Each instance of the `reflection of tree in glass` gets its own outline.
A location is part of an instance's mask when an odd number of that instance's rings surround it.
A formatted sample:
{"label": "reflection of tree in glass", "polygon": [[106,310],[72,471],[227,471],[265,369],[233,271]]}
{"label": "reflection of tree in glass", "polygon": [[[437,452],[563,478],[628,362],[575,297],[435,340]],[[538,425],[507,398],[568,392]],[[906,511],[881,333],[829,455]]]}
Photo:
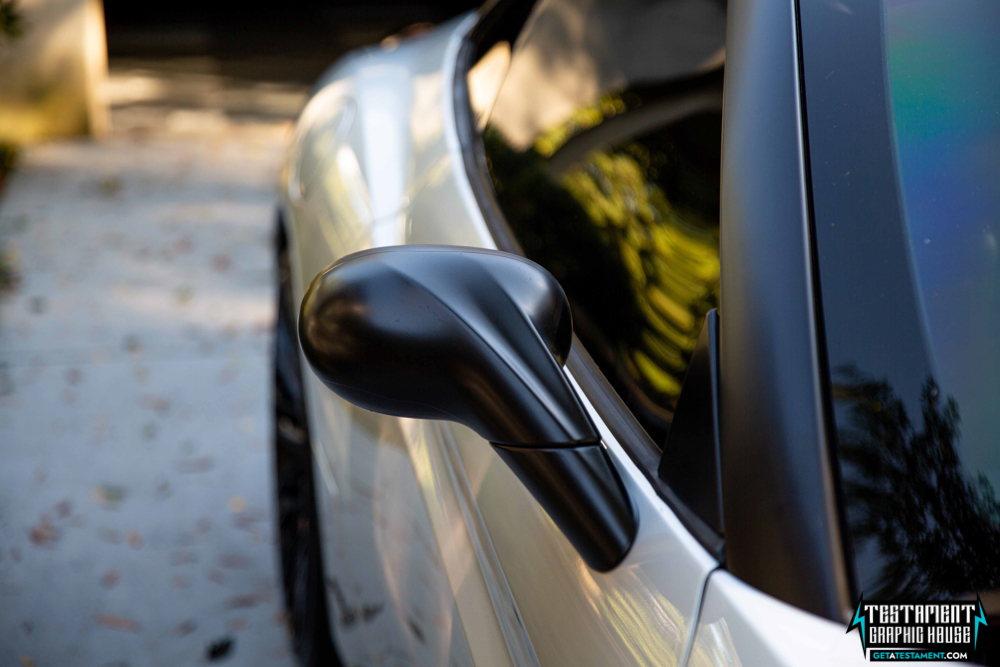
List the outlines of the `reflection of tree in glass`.
{"label": "reflection of tree in glass", "polygon": [[[548,268],[562,284],[572,303],[577,331],[614,386],[654,439],[662,442],[704,314],[718,303],[718,148],[720,120],[717,114],[703,114],[608,149],[597,150],[559,176],[552,176],[537,145],[522,152],[513,151],[494,128],[487,128],[484,139],[499,203],[528,257]],[[562,134],[550,132],[553,146],[565,140]],[[690,153],[710,154],[707,166]],[[709,145],[686,146],[684,140]],[[589,125],[573,118],[574,127]]]}
{"label": "reflection of tree in glass", "polygon": [[839,430],[839,446],[850,527],[859,551],[868,540],[877,549],[881,563],[878,590],[870,593],[873,598],[900,599],[946,599],[976,591],[1000,588],[1000,505],[988,480],[981,473],[975,482],[966,479],[956,448],[960,438],[958,405],[950,396],[942,407],[937,385],[931,377],[923,385],[921,400],[923,427],[919,432],[910,421],[903,403],[887,382],[869,379],[850,366],[839,371],[846,381],[833,387],[836,399],[850,404],[852,428]]}
{"label": "reflection of tree in glass", "polygon": [[[574,112],[566,121],[549,129],[538,137],[534,143],[534,151],[545,157],[550,157],[572,137],[598,125],[607,119],[627,111],[629,107],[622,95],[616,94],[604,94],[596,103],[579,107]],[[632,107],[641,106],[636,98],[633,102]]]}
{"label": "reflection of tree in glass", "polygon": [[[629,276],[630,289],[641,317],[638,345],[632,346],[624,360],[633,376],[642,380],[659,404],[672,405],[680,391],[684,373],[705,312],[716,304],[715,291],[719,273],[717,230],[706,224],[690,224],[678,215],[659,187],[647,181],[645,172],[634,156],[625,152],[599,151],[591,154],[582,164],[563,175],[561,183],[583,207],[591,224],[609,231]],[[631,145],[632,152],[637,152],[643,147]]]}

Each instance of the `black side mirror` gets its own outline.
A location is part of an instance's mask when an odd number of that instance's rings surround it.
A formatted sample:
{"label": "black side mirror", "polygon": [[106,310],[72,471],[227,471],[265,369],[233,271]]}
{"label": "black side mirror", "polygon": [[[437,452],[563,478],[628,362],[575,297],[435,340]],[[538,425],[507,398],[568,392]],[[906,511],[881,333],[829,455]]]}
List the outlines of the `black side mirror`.
{"label": "black side mirror", "polygon": [[311,366],[327,387],[352,404],[380,413],[404,417],[449,420],[464,424],[488,440],[594,570],[609,571],[625,557],[638,529],[633,505],[593,425],[562,371],[572,343],[572,322],[567,300],[556,280],[541,267],[523,258],[495,251],[444,246],[401,246],[374,249],[346,256],[319,274],[304,295],[299,320],[300,343]]}

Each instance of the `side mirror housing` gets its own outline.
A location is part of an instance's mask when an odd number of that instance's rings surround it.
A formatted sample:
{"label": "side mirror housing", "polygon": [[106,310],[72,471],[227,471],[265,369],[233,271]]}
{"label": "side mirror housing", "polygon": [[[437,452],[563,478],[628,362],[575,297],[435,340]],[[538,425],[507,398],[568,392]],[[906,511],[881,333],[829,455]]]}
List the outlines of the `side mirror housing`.
{"label": "side mirror housing", "polygon": [[638,530],[634,507],[597,431],[561,369],[572,343],[572,321],[566,297],[552,275],[537,265],[520,257],[495,251],[444,246],[398,246],[363,251],[342,258],[317,276],[303,298],[299,322],[300,343],[312,368],[327,387],[352,404],[384,414],[413,418],[449,420],[464,424],[490,442],[593,569],[609,570],[624,558]]}

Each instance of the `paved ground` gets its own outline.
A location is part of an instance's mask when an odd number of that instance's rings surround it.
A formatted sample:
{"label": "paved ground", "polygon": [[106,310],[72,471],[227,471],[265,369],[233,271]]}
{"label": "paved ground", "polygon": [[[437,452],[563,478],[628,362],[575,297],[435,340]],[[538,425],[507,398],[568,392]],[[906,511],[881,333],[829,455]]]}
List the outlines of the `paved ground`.
{"label": "paved ground", "polygon": [[273,514],[269,346],[274,318],[271,238],[278,165],[302,88],[233,82],[205,73],[186,78],[128,69],[114,76],[116,134],[102,142],[68,141],[29,148],[0,198],[0,243],[15,267],[14,281],[0,297],[0,665],[184,665],[223,662],[242,665],[291,665],[280,594]]}

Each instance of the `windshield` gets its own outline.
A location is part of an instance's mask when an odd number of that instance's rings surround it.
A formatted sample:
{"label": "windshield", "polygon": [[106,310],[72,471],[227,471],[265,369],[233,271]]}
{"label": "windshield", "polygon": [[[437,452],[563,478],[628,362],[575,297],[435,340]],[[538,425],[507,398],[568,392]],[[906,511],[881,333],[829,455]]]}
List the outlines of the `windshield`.
{"label": "windshield", "polygon": [[1000,52],[1000,6],[992,0],[904,0],[821,2],[802,0],[800,11],[813,209],[826,348],[843,504],[858,592],[882,598],[944,598],[1000,588],[1000,506],[995,492],[1000,486],[1000,280]]}

